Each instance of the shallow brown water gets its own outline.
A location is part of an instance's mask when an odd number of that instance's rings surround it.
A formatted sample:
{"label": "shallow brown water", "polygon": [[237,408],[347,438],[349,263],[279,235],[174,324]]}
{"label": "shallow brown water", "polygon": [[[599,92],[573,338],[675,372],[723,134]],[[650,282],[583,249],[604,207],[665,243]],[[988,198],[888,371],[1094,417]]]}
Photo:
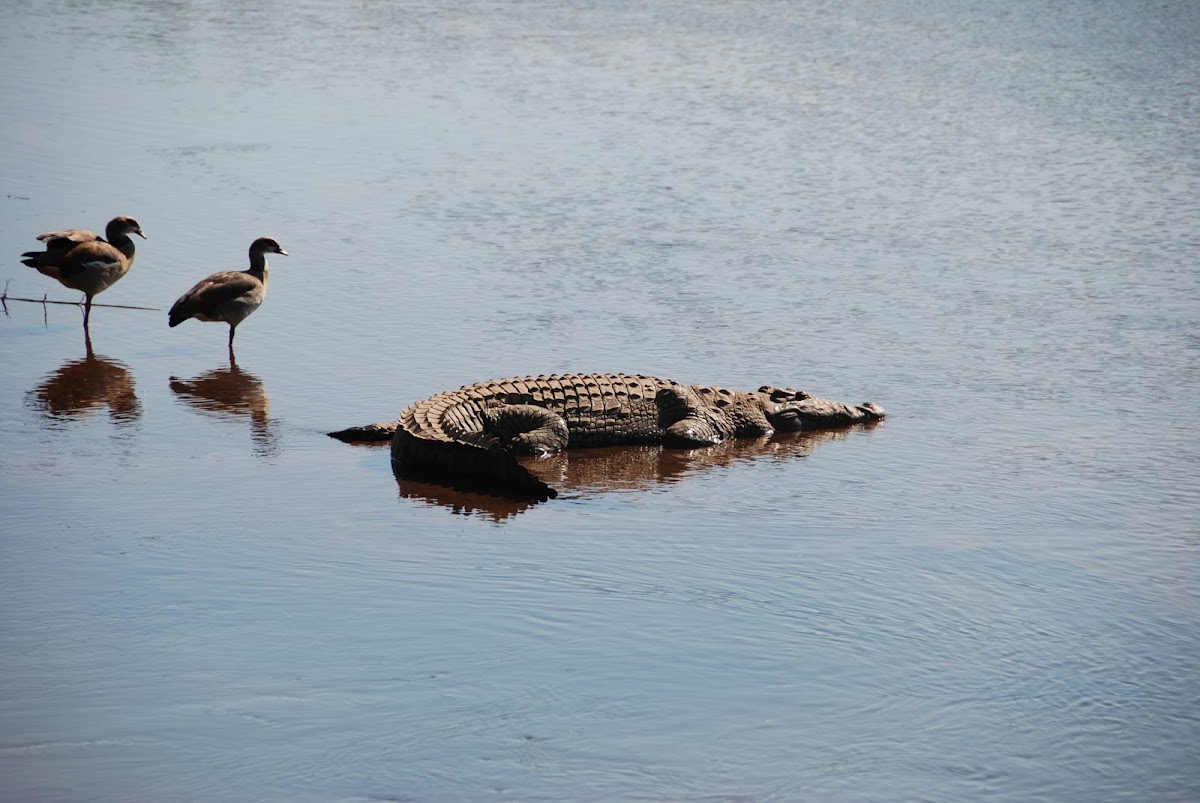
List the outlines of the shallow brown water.
{"label": "shallow brown water", "polygon": [[[77,308],[8,301],[0,328],[0,798],[19,800],[1195,799],[1197,795],[1198,526],[1197,107],[1200,18],[1193,3],[506,4],[71,3],[0,8],[0,243],[9,297],[76,297],[17,262],[38,232],[134,214],[147,234],[131,273],[97,300],[157,310],[94,308],[88,348]],[[385,449],[341,445],[324,432],[393,416],[409,401],[483,378],[569,371],[630,371],[746,389],[772,383],[889,409],[882,425],[825,439],[785,438],[689,454],[642,448],[567,455],[538,465],[565,493],[547,505],[520,505],[392,477]],[[269,299],[240,329],[232,361],[223,324],[165,325],[170,302],[208,272],[244,267],[249,242],[269,233],[290,253],[272,259]]]}

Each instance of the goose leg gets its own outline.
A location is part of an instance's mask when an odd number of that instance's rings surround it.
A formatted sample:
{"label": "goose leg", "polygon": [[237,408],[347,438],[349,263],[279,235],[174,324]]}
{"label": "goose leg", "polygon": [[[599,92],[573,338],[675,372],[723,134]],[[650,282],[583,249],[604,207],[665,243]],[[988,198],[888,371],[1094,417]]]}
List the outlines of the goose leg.
{"label": "goose leg", "polygon": [[83,324],[85,331],[88,329],[92,299],[90,295],[85,295],[84,311],[85,311]]}

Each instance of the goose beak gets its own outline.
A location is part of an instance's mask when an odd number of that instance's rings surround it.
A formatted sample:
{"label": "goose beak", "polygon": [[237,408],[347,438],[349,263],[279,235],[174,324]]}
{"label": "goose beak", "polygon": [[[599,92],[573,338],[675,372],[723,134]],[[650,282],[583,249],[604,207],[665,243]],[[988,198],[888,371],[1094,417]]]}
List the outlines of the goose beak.
{"label": "goose beak", "polygon": [[284,255],[288,255],[287,251],[281,248],[279,248],[277,252],[279,254]]}

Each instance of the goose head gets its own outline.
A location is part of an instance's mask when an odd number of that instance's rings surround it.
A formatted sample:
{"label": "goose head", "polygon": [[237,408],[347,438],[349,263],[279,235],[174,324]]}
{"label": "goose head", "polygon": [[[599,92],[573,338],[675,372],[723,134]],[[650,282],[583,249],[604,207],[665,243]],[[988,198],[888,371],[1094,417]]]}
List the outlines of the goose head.
{"label": "goose head", "polygon": [[261,255],[269,253],[276,253],[282,255],[288,255],[288,251],[287,253],[273,237],[260,237],[253,242],[250,247],[250,253]]}

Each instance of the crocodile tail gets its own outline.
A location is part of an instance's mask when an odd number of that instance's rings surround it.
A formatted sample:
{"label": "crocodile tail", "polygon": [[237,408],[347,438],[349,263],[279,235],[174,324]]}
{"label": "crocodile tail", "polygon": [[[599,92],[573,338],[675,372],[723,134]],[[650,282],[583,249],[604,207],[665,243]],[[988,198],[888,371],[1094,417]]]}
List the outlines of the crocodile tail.
{"label": "crocodile tail", "polygon": [[374,442],[391,440],[398,426],[398,421],[390,421],[369,424],[327,433],[328,436],[347,443],[364,442]]}
{"label": "crocodile tail", "polygon": [[419,437],[400,426],[392,441],[392,467],[397,476],[419,478],[435,478],[453,487],[494,493],[511,498],[539,501],[556,498],[557,492],[524,467],[511,452],[503,450],[491,450],[475,445],[454,441],[435,440]]}

